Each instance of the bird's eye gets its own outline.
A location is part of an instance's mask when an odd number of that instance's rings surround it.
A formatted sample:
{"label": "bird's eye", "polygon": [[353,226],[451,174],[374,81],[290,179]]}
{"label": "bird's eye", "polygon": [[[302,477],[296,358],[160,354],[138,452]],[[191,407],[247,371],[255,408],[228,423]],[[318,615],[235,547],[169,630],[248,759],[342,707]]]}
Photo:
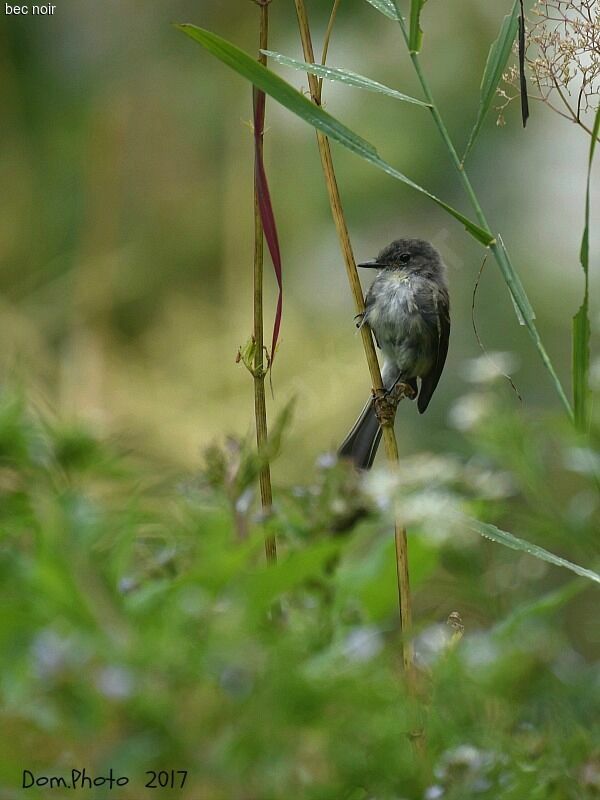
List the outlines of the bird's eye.
{"label": "bird's eye", "polygon": [[401,263],[406,264],[410,261],[410,254],[408,253],[404,253],[399,256],[399,259]]}

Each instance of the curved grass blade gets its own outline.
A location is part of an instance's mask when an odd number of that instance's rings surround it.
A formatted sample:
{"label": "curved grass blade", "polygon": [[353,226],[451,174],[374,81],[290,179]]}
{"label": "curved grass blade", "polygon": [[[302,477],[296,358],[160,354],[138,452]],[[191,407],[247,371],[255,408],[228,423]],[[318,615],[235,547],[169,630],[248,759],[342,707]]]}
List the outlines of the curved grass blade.
{"label": "curved grass blade", "polygon": [[265,93],[254,87],[253,98],[255,154],[255,176],[259,210],[264,234],[274,269],[278,290],[278,296],[273,326],[269,366],[272,367],[275,358],[282,317],[283,288],[282,281],[282,264],[277,229],[263,157],[263,145],[265,110]]}
{"label": "curved grass blade", "polygon": [[291,58],[275,52],[266,50],[262,53],[273,61],[288,67],[315,75],[319,77],[374,92],[384,94],[395,99],[425,107],[430,109],[430,104],[407,95],[349,70],[329,67],[322,65],[309,63]]}
{"label": "curved grass blade", "polygon": [[411,0],[409,36],[409,49],[411,53],[417,53],[420,51],[422,42],[422,31],[420,27],[420,16],[425,0]]}
{"label": "curved grass blade", "polygon": [[515,0],[510,14],[504,17],[498,37],[493,43],[490,48],[480,87],[480,101],[477,118],[469,139],[462,161],[464,163],[479,133],[484,120],[489,110],[512,49],[519,23],[519,0]]}
{"label": "curved grass blade", "polygon": [[514,268],[511,261],[501,236],[498,233],[497,238],[503,253],[503,275],[509,289],[511,298],[519,323],[524,326],[534,321],[536,316],[518,274]]}
{"label": "curved grass blade", "polygon": [[570,419],[573,420],[573,411],[555,369],[542,341],[535,324],[535,315],[519,277],[511,261],[500,235],[498,235],[492,249],[503,277],[509,289],[517,317],[520,323],[525,326],[543,362],[551,377],[560,399]]}
{"label": "curved grass blade", "polygon": [[371,5],[387,17],[395,21],[399,21],[399,13],[393,0],[367,0]]}
{"label": "curved grass blade", "polygon": [[484,537],[512,549],[525,553],[554,565],[568,569],[576,574],[600,584],[600,574],[592,570],[582,567],[552,553],[539,546],[519,538],[488,523],[482,522],[476,519],[467,517],[463,520],[469,528]]}
{"label": "curved grass blade", "polygon": [[589,373],[590,351],[589,290],[589,234],[591,173],[596,144],[600,130],[600,107],[596,113],[595,121],[592,133],[588,162],[585,209],[585,221],[580,253],[580,260],[584,273],[584,295],[582,304],[573,319],[572,340],[573,355],[572,376],[574,403],[575,423],[578,430],[582,431],[586,429],[589,416]]}
{"label": "curved grass blade", "polygon": [[246,53],[220,36],[195,26],[186,24],[175,26],[180,30],[194,40],[219,59],[309,124],[383,171],[429,198],[460,222],[476,240],[487,246],[495,242],[493,234],[476,224],[461,213],[413,181],[382,159],[373,146],[314,103],[277,75],[257,62]]}

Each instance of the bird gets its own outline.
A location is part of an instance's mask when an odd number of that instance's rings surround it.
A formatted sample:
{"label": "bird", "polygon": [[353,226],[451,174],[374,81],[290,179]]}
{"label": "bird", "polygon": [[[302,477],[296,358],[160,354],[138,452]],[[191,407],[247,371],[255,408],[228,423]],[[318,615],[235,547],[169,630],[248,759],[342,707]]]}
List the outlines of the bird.
{"label": "bird", "polygon": [[[384,357],[382,380],[386,397],[393,398],[393,393],[399,389],[405,397],[417,398],[417,406],[420,413],[424,413],[438,384],[447,356],[450,332],[450,305],[445,265],[436,249],[429,242],[419,239],[399,238],[381,250],[376,258],[359,264],[361,268],[378,269],[378,273],[365,298],[365,311],[356,317],[358,328],[368,324]],[[338,451],[338,457],[352,461],[357,469],[368,470],[372,465],[383,433],[376,409],[376,398],[371,396]]]}

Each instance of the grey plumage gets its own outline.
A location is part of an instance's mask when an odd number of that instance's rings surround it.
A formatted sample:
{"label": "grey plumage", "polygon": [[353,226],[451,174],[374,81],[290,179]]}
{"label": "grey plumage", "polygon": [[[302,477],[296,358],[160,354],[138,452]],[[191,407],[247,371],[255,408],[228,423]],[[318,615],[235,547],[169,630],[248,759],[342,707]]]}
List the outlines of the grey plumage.
{"label": "grey plumage", "polygon": [[[447,355],[450,330],[449,299],[444,265],[437,251],[427,242],[415,239],[399,239],[384,248],[374,260],[358,265],[381,270],[365,297],[365,310],[359,324],[368,324],[384,356],[382,375],[384,386],[388,391],[400,381],[411,385],[416,392],[420,381],[417,404],[420,414],[425,411],[439,381]],[[381,431],[371,397],[340,448],[339,455],[352,460],[358,468],[367,469],[372,465],[381,437]]]}

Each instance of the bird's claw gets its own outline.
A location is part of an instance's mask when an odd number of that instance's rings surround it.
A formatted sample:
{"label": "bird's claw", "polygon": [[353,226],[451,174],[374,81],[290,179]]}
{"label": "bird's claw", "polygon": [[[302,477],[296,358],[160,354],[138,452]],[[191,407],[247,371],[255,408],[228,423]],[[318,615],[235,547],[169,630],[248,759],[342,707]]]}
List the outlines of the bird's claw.
{"label": "bird's claw", "polygon": [[399,402],[406,397],[412,400],[416,397],[416,393],[413,387],[409,384],[403,382],[399,382],[389,390],[380,392],[374,396],[374,405],[377,418],[381,425],[388,425],[393,424]]}
{"label": "bird's claw", "polygon": [[409,400],[413,400],[417,397],[417,392],[413,386],[405,382],[399,381],[387,392],[387,394],[396,398],[396,403],[400,402],[403,398],[408,398]]}
{"label": "bird's claw", "polygon": [[397,407],[397,403],[385,392],[374,396],[374,406],[376,415],[380,425],[386,425],[393,424],[395,417]]}

